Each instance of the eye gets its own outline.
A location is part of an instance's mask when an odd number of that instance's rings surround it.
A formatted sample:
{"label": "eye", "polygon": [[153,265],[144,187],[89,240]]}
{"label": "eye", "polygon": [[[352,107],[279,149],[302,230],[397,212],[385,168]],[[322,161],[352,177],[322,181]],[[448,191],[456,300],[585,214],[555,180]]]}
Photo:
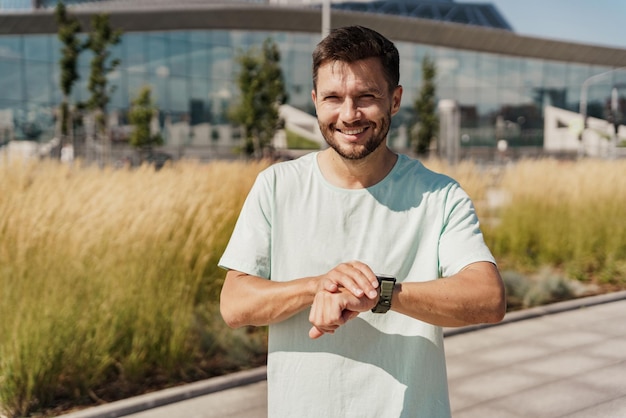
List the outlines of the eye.
{"label": "eye", "polygon": [[375,100],[376,100],[376,95],[372,94],[364,94],[360,96],[360,100],[365,102],[369,102]]}

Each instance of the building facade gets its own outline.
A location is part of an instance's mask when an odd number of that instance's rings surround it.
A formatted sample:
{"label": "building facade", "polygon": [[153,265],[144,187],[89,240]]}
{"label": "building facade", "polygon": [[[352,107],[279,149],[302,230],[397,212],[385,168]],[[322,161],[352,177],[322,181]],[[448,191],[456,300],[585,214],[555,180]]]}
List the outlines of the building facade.
{"label": "building facade", "polygon": [[[452,1],[424,1],[421,9],[415,5],[421,2],[407,0],[405,6],[385,7],[395,13],[382,13],[383,2],[375,2],[368,9],[358,2],[332,4],[331,27],[358,24],[368,26],[383,33],[395,42],[401,54],[401,83],[404,87],[403,108],[393,122],[389,143],[398,150],[409,147],[409,132],[416,122],[413,106],[422,81],[421,66],[424,56],[433,59],[437,69],[437,99],[453,100],[458,104],[461,117],[460,137],[463,147],[484,147],[494,149],[499,140],[506,139],[510,147],[542,147],[544,131],[543,109],[547,105],[578,112],[582,94],[586,94],[586,107],[588,115],[606,119],[610,109],[611,93],[617,90],[620,104],[626,87],[626,50],[554,41],[516,35],[501,16],[492,14],[489,24],[483,17],[458,24],[452,17],[463,15],[457,10],[447,22],[441,15],[414,17],[418,10],[448,10],[455,5]],[[108,76],[110,84],[115,87],[108,110],[111,126],[124,127],[130,102],[144,85],[150,86],[160,112],[159,126],[170,146],[232,146],[233,129],[228,120],[228,109],[237,99],[237,54],[252,47],[258,47],[269,37],[279,46],[290,106],[314,115],[311,99],[311,52],[319,40],[322,20],[320,2],[240,1],[183,0],[176,2],[159,0],[66,1],[70,13],[78,17],[84,28],[88,28],[90,16],[108,12],[113,27],[123,30],[122,42],[111,50],[121,61],[119,68]],[[54,137],[57,109],[62,100],[59,85],[59,63],[61,45],[56,36],[53,0],[0,0],[0,145],[9,139],[47,141]],[[87,100],[90,54],[86,52],[80,56],[80,79],[73,90],[72,103]],[[120,128],[115,133],[121,141],[125,131]]]}

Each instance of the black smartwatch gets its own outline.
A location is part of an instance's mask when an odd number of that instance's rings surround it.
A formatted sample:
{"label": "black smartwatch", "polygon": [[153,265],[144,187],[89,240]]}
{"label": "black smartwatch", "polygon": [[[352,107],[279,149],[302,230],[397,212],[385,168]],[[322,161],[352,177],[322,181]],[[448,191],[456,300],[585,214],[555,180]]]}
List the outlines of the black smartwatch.
{"label": "black smartwatch", "polygon": [[396,280],[397,279],[393,277],[377,275],[379,286],[379,299],[376,305],[372,310],[373,313],[386,313],[390,309],[391,305],[392,296]]}

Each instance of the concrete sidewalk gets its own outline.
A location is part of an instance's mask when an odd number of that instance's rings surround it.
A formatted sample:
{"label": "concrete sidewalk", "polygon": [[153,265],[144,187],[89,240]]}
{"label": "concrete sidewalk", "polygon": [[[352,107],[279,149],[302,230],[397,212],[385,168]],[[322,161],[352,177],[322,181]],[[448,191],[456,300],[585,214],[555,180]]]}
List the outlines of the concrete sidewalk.
{"label": "concrete sidewalk", "polygon": [[[565,302],[508,314],[502,323],[494,326],[480,326],[446,330],[445,341],[453,418],[479,418],[626,417],[626,291]],[[125,416],[135,418],[258,418],[267,416],[265,368],[252,370],[125,400],[67,415],[63,418],[111,418]]]}

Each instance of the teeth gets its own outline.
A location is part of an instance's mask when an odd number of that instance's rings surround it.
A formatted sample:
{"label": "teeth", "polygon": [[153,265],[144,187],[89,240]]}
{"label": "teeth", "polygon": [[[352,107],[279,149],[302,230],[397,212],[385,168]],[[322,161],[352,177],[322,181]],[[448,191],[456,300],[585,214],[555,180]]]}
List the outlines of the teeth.
{"label": "teeth", "polygon": [[359,128],[361,129],[343,130],[342,132],[347,135],[356,135],[362,133],[365,129],[363,128]]}

